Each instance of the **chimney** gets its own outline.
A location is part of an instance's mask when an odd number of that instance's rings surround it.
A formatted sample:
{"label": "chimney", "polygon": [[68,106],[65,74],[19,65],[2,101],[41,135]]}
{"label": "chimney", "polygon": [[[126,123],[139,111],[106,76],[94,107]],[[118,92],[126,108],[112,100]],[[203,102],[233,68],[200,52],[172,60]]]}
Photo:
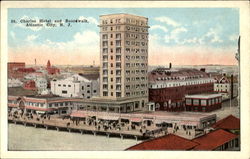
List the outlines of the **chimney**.
{"label": "chimney", "polygon": [[234,78],[232,74],[231,76],[231,99],[233,99],[233,92],[234,94],[233,89],[233,82],[234,84],[233,79]]}
{"label": "chimney", "polygon": [[169,63],[169,69],[173,68],[172,67],[172,63]]}
{"label": "chimney", "polygon": [[205,72],[207,70],[205,68],[201,68],[200,71]]}

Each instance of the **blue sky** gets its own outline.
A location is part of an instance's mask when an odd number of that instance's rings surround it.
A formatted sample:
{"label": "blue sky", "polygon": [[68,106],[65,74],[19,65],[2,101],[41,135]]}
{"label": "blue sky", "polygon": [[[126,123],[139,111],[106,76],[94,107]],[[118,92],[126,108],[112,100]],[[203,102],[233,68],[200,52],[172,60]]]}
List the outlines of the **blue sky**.
{"label": "blue sky", "polygon": [[[236,8],[78,8],[68,9],[70,8],[52,9],[8,9],[8,30],[9,60],[21,60],[24,56],[28,63],[32,63],[32,58],[38,56],[37,58],[45,59],[50,55],[52,59],[58,59],[59,55],[72,56],[68,59],[75,60],[80,60],[76,62],[64,61],[68,64],[90,64],[92,60],[99,61],[99,29],[98,27],[99,15],[118,13],[129,13],[148,17],[149,21],[149,60],[153,66],[158,59],[161,64],[165,62],[156,58],[163,55],[167,61],[170,60],[178,64],[189,64],[188,60],[180,60],[181,55],[186,56],[193,56],[200,57],[201,63],[219,63],[213,58],[204,61],[204,56],[217,56],[222,59],[227,57],[226,62],[221,61],[221,64],[235,64],[234,58],[234,54],[237,48],[237,38],[239,35],[239,10]],[[83,18],[88,19],[89,23],[84,23],[74,24],[70,27],[57,27],[53,28],[25,27],[24,24],[14,24],[9,21],[13,19],[19,22],[22,19],[49,19],[53,20],[62,19],[78,19]],[[46,53],[42,56],[35,50],[42,50],[51,54]],[[55,64],[63,64],[57,61],[54,61]],[[90,59],[85,57],[90,55]],[[189,53],[194,51],[196,54]],[[231,55],[231,59],[227,58]],[[45,63],[42,59],[41,63]],[[29,57],[29,52],[32,57]]]}

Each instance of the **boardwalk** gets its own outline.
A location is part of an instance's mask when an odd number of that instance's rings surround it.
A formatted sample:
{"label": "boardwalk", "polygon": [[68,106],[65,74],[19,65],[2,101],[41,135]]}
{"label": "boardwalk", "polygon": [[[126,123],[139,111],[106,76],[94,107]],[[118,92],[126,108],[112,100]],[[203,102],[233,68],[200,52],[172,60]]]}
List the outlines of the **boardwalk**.
{"label": "boardwalk", "polygon": [[137,130],[123,130],[125,129],[117,130],[112,130],[108,129],[104,131],[103,130],[99,130],[94,126],[86,125],[82,123],[77,124],[68,119],[52,118],[50,120],[46,119],[41,119],[37,120],[37,118],[29,119],[25,117],[24,118],[20,117],[16,118],[12,117],[8,117],[8,121],[16,124],[22,124],[26,126],[33,126],[37,128],[41,128],[52,129],[59,131],[78,132],[82,134],[87,133],[91,133],[94,135],[107,135],[107,137],[113,136],[117,137],[121,137],[123,140],[123,137],[129,138],[142,139],[146,139],[150,137],[151,137],[149,132],[148,134],[150,135],[145,134],[142,133]]}

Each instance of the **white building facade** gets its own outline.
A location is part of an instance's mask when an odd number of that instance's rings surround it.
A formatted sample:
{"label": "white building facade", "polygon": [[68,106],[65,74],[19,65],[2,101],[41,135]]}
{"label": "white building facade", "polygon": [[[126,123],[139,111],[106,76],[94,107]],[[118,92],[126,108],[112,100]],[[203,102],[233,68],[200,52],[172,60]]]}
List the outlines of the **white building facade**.
{"label": "white building facade", "polygon": [[94,80],[90,80],[85,77],[82,75],[76,74],[72,76],[65,79],[57,80],[55,79],[51,81],[51,92],[56,95],[58,95],[64,97],[70,97],[85,98],[87,99],[92,97],[93,96],[98,96],[99,94],[99,79]]}
{"label": "white building facade", "polygon": [[[216,80],[216,82],[214,84],[214,91],[219,93],[222,94],[222,98],[223,100],[230,99],[232,94],[233,94],[233,97],[237,97],[238,93],[238,85],[237,83],[233,83],[232,85],[231,81],[227,77],[223,76],[222,78]],[[233,93],[232,91],[233,89]],[[234,88],[231,88],[232,87]]]}

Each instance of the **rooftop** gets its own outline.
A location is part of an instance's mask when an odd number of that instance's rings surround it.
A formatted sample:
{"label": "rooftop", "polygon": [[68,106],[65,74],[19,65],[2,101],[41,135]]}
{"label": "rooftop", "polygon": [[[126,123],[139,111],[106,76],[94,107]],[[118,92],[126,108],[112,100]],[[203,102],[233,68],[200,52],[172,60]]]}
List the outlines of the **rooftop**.
{"label": "rooftop", "polygon": [[218,129],[224,129],[231,130],[240,129],[240,119],[235,117],[236,116],[230,115],[225,118],[218,121],[212,125],[213,128]]}
{"label": "rooftop", "polygon": [[149,19],[147,18],[146,17],[137,15],[124,13],[114,13],[116,14],[112,14],[100,15],[100,17],[111,16],[121,15],[124,16],[133,16],[143,18]]}
{"label": "rooftop", "polygon": [[185,98],[195,98],[206,99],[219,97],[223,96],[220,94],[197,94],[193,95],[186,95]]}
{"label": "rooftop", "polygon": [[214,131],[213,131],[209,133],[199,137],[192,140],[194,142],[198,143],[200,144],[193,149],[195,150],[213,150],[226,143],[236,138],[238,136],[234,134],[221,129],[219,129]]}
{"label": "rooftop", "polygon": [[194,147],[198,145],[198,143],[197,143],[173,134],[169,134],[167,135],[150,140],[143,142],[134,146],[130,147],[127,149],[125,150],[190,150],[194,148]]}
{"label": "rooftop", "polygon": [[205,72],[195,69],[181,68],[183,69],[167,68],[159,68],[152,70],[149,74],[149,81],[152,82],[159,81],[176,80],[188,80],[204,78],[209,78],[209,75]]}
{"label": "rooftop", "polygon": [[23,89],[22,87],[11,87],[13,88],[8,87],[8,95],[17,96],[33,95],[35,95],[38,93],[36,91]]}

